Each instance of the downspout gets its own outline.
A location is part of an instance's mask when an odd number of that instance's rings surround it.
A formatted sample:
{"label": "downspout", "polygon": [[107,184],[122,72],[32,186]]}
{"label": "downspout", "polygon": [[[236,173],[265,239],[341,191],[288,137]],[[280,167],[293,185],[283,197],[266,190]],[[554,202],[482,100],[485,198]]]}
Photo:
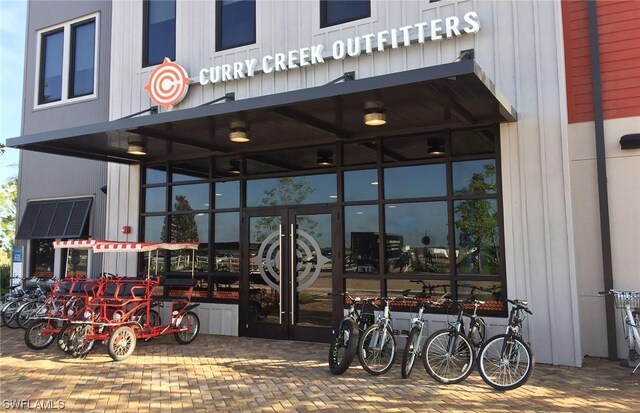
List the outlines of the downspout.
{"label": "downspout", "polygon": [[[597,5],[595,0],[588,0],[589,31],[591,59],[595,138],[599,204],[599,211],[602,247],[603,271],[603,279],[605,292],[613,288],[612,260],[607,180],[603,117],[599,43],[597,12]],[[605,301],[605,310],[607,330],[608,356],[609,360],[617,360],[617,349],[615,315],[615,310],[612,295],[607,295]]]}

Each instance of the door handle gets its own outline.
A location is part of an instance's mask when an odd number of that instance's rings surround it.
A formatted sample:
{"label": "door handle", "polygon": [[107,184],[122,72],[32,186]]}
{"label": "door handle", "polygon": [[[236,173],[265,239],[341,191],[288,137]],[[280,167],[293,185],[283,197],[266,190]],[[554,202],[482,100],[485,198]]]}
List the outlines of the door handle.
{"label": "door handle", "polygon": [[280,273],[279,276],[279,324],[282,324],[282,316],[283,312],[282,305],[282,295],[283,289],[282,282],[283,284],[282,269],[282,242],[284,235],[282,232],[282,226],[280,223],[279,227],[280,245],[280,254],[278,254],[278,268]]}
{"label": "door handle", "polygon": [[291,284],[291,325],[295,324],[295,310],[296,304],[295,300],[296,278],[297,280],[296,268],[296,264],[297,256],[295,246],[295,224],[291,224],[290,237],[290,252],[291,260],[290,258],[291,268],[290,276]]}

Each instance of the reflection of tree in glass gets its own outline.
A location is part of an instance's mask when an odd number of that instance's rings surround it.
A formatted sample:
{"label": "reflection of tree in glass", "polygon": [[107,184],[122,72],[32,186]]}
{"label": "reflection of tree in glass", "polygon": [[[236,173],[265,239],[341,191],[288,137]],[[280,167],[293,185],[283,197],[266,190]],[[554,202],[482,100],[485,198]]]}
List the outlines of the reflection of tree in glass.
{"label": "reflection of tree in glass", "polygon": [[[170,217],[170,227],[169,232],[171,242],[199,242],[198,228],[194,214],[182,214],[180,215],[174,215]],[[192,252],[188,250],[179,250],[175,271],[191,263]],[[173,211],[193,211],[185,195],[176,195]],[[166,223],[163,225],[161,237],[165,240]]]}
{"label": "reflection of tree in glass", "polygon": [[[261,206],[296,205],[302,204],[315,190],[308,182],[306,178],[291,178],[286,177],[279,178],[277,186],[264,190],[264,196],[261,200]],[[257,221],[254,228],[254,241],[261,242],[270,234],[277,230],[280,223],[280,217],[264,217]],[[314,230],[319,224],[308,216],[299,216],[297,222],[298,228],[303,229],[311,235],[315,235]],[[316,235],[320,237],[321,233]]]}
{"label": "reflection of tree in glass", "polygon": [[[495,274],[499,272],[499,252],[497,212],[495,208],[495,201],[480,199],[459,202],[455,208],[456,218],[456,225],[459,230],[459,236],[458,245],[467,249],[466,260],[472,260],[466,263],[470,272],[476,273]],[[496,188],[495,177],[495,165],[484,165],[484,172],[473,174],[468,186],[459,192],[466,193],[482,193],[495,192]]]}

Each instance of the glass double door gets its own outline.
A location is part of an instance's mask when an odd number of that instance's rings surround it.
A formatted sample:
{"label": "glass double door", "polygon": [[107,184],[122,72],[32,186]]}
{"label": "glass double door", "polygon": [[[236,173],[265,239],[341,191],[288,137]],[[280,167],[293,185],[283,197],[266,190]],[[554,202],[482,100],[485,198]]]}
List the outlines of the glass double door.
{"label": "glass double door", "polygon": [[332,297],[327,295],[333,291],[333,260],[335,256],[333,248],[334,232],[337,214],[330,208],[279,208],[277,209],[246,212],[243,222],[244,244],[240,326],[242,335],[268,338],[310,341],[329,341],[333,322]]}

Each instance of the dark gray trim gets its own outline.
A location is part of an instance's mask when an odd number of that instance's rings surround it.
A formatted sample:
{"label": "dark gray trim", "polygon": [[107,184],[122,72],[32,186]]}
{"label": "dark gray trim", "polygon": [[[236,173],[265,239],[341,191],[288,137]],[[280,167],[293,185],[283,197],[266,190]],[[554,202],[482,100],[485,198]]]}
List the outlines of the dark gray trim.
{"label": "dark gray trim", "polygon": [[[595,139],[599,203],[599,209],[603,266],[603,283],[606,291],[613,288],[613,281],[612,260],[608,196],[604,134],[600,60],[597,12],[597,5],[595,1],[588,1],[590,45],[594,112]],[[610,360],[617,360],[617,346],[614,302],[612,295],[607,295],[605,307],[607,324],[608,356]]]}
{"label": "dark gray trim", "polygon": [[473,60],[463,60],[456,62],[340,83],[234,101],[208,106],[203,106],[153,115],[112,121],[16,137],[7,140],[7,147],[30,149],[25,146],[56,140],[115,131],[124,131],[158,124],[188,120],[253,110],[275,108],[313,100],[329,98],[356,93],[430,81],[443,78],[467,75],[475,75],[494,96],[499,103],[499,110],[505,121],[510,122],[517,120],[516,111],[496,89],[493,83]]}

